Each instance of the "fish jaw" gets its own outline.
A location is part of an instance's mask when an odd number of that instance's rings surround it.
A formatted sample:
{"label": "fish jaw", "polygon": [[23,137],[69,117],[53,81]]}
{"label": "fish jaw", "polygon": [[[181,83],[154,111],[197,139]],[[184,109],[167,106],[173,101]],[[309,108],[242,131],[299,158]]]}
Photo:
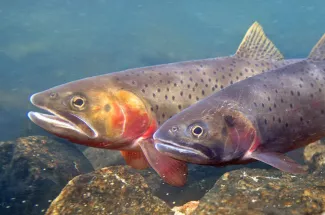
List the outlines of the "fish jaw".
{"label": "fish jaw", "polygon": [[164,132],[161,132],[159,128],[157,131],[153,136],[155,148],[161,153],[168,156],[178,160],[180,160],[197,164],[206,164],[213,163],[213,159],[214,155],[208,148],[197,144],[193,144],[189,147],[189,143],[179,143],[179,144],[169,140],[165,140],[168,138],[164,138]]}
{"label": "fish jaw", "polygon": [[33,94],[30,99],[30,102],[37,107],[52,114],[48,114],[31,111],[28,114],[29,119],[34,123],[47,131],[56,135],[60,137],[65,137],[63,138],[70,137],[68,138],[74,137],[78,139],[86,139],[84,140],[93,139],[98,137],[98,133],[94,128],[79,117],[70,113],[59,111],[54,111],[44,107],[41,103],[37,102],[38,94]]}

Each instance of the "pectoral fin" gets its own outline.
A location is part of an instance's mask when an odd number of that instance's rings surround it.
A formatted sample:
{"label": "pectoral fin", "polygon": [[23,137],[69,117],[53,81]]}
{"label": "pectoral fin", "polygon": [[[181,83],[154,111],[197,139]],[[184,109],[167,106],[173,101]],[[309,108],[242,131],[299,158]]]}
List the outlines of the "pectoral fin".
{"label": "pectoral fin", "polygon": [[182,186],[186,183],[188,171],[186,162],[176,160],[172,158],[162,154],[158,151],[155,148],[152,139],[147,139],[145,140],[141,140],[140,139],[139,144],[150,165],[159,175],[165,182],[173,186]]}
{"label": "pectoral fin", "polygon": [[144,155],[141,151],[121,151],[121,153],[125,160],[127,165],[128,165],[136,169],[145,169],[149,167],[149,164],[146,159]]}
{"label": "pectoral fin", "polygon": [[260,152],[256,151],[251,153],[250,157],[270,165],[282,171],[290,173],[299,174],[305,173],[307,172],[305,168],[290,158],[285,155],[286,154],[267,152]]}

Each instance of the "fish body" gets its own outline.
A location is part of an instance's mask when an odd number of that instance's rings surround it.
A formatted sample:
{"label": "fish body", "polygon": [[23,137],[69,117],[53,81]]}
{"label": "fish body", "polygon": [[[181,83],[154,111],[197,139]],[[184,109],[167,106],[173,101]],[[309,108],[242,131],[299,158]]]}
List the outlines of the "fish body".
{"label": "fish body", "polygon": [[254,76],[230,86],[201,100],[165,122],[154,134],[155,146],[158,151],[176,159],[199,164],[214,165],[240,164],[258,160],[266,163],[283,171],[294,173],[300,173],[305,172],[303,167],[284,155],[287,152],[307,145],[325,136],[325,34],[312,50],[308,58],[299,62],[261,74]]}
{"label": "fish body", "polygon": [[83,79],[64,84],[33,95],[30,100],[36,106],[49,112],[53,115],[30,112],[29,117],[32,121],[49,132],[73,142],[93,147],[117,150],[121,151],[128,165],[138,169],[147,168],[149,163],[166,182],[173,185],[182,185],[186,182],[187,167],[185,163],[161,154],[154,148],[152,136],[160,125],[175,114],[195,103],[201,99],[230,85],[254,75],[295,62],[300,60],[284,60],[282,55],[265,35],[259,23],[254,23],[248,31],[234,56],[182,62],[132,69]]}

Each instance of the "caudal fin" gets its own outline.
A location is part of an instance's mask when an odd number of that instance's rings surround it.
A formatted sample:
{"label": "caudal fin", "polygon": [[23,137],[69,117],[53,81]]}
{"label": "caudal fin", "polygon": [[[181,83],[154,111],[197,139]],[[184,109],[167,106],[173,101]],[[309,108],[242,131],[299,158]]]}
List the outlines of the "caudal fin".
{"label": "caudal fin", "polygon": [[261,26],[258,22],[254,22],[253,24],[248,30],[235,54],[236,57],[241,58],[251,59],[258,60],[273,60],[277,61],[285,59],[281,53],[272,42],[265,34],[262,27]]}
{"label": "caudal fin", "polygon": [[308,59],[315,61],[324,61],[325,59],[325,34],[323,34],[323,35],[317,43],[313,48],[308,57]]}

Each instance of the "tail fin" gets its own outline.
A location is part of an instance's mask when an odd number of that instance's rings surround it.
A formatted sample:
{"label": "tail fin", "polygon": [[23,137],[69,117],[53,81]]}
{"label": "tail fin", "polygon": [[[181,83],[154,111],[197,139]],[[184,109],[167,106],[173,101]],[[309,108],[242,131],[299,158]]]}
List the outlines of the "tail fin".
{"label": "tail fin", "polygon": [[241,58],[260,60],[274,60],[278,61],[284,59],[283,55],[281,53],[272,42],[265,34],[262,27],[261,26],[258,22],[254,22],[253,24],[248,30],[235,54],[236,57]]}
{"label": "tail fin", "polygon": [[308,59],[315,61],[321,61],[325,60],[325,34],[323,34],[323,35],[317,43],[313,48],[308,57]]}

